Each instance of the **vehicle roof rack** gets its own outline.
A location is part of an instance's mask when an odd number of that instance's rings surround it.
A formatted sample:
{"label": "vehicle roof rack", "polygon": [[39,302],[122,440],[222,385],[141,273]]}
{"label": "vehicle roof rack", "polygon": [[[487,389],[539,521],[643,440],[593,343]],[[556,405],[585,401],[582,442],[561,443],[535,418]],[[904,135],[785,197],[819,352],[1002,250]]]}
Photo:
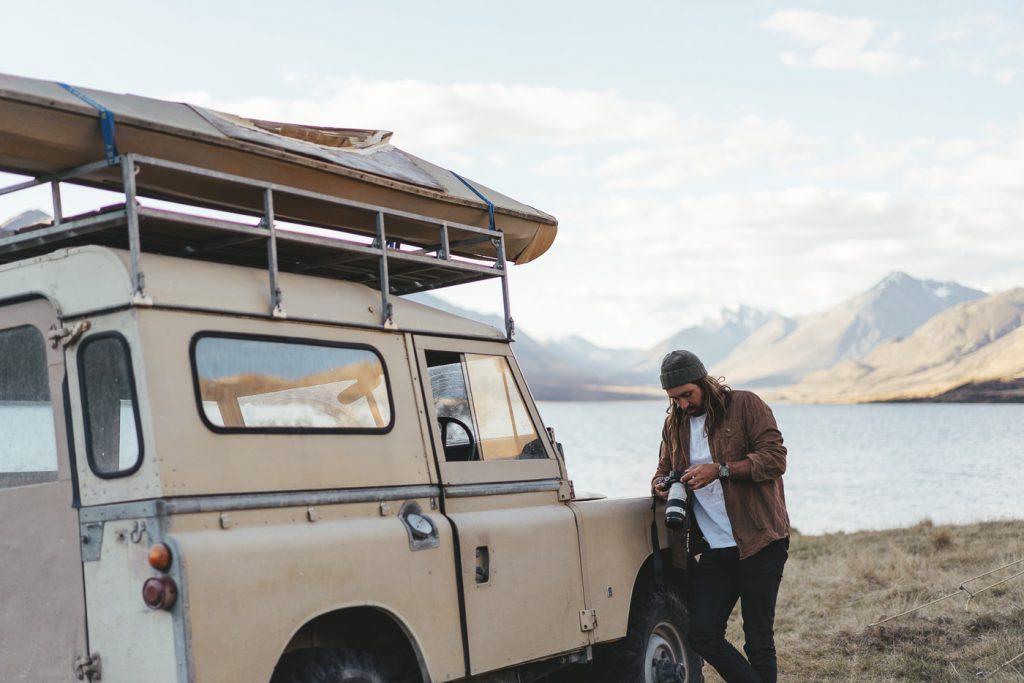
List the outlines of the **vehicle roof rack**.
{"label": "vehicle roof rack", "polygon": [[[109,163],[104,160],[0,188],[0,197],[47,184],[51,186],[53,225],[29,227],[0,237],[0,264],[50,252],[57,247],[99,245],[129,250],[134,297],[139,304],[147,302],[142,253],[153,253],[262,268],[268,271],[270,315],[287,317],[278,273],[287,272],[358,282],[381,291],[381,326],[395,329],[390,297],[494,278],[500,278],[507,340],[513,340],[514,324],[511,314],[503,232],[444,220],[141,155],[124,154]],[[164,179],[205,183],[226,197],[262,193],[262,213],[239,208],[239,203],[183,200],[175,195],[173,210],[140,205],[135,175],[147,168],[161,173]],[[62,216],[61,182],[96,186],[86,177],[120,165],[121,179],[112,189],[124,194],[124,202],[70,217]],[[299,201],[332,217],[329,227],[312,221],[289,221],[283,226],[275,217],[275,206],[293,205]],[[482,256],[468,258],[452,253],[460,247],[471,244]],[[401,228],[402,240],[389,237],[389,227]],[[216,216],[208,209],[231,212],[229,218]],[[157,192],[146,192],[145,197],[163,199]]]}

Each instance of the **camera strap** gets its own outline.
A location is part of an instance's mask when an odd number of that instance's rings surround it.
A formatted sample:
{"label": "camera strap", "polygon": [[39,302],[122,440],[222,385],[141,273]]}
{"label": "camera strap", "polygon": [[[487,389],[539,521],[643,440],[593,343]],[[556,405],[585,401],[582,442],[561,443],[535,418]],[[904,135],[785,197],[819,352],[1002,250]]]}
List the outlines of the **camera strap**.
{"label": "camera strap", "polygon": [[651,536],[651,542],[653,554],[652,563],[656,584],[660,586],[662,584],[664,572],[663,561],[660,549],[657,524],[657,498],[656,494],[652,494],[652,501],[651,505],[652,513],[652,518],[650,530]]}

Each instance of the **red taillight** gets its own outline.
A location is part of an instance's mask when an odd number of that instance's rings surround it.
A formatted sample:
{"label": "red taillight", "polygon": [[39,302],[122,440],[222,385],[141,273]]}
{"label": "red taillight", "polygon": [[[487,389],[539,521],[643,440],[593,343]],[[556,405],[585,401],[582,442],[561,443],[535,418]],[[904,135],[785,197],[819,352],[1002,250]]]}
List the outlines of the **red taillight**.
{"label": "red taillight", "polygon": [[145,604],[152,609],[169,609],[175,602],[177,595],[177,586],[171,577],[163,576],[153,577],[146,580],[143,586],[142,594]]}
{"label": "red taillight", "polygon": [[150,547],[148,557],[149,564],[155,569],[162,571],[166,571],[170,568],[172,561],[172,556],[170,548],[163,543],[157,543]]}

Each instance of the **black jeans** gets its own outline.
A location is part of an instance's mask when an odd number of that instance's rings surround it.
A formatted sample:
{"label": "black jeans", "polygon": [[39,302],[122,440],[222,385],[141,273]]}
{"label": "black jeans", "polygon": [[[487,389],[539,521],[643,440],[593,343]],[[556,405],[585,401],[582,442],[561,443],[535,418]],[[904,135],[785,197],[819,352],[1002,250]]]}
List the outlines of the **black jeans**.
{"label": "black jeans", "polygon": [[[771,543],[753,556],[741,561],[737,547],[702,552],[693,574],[691,587],[689,640],[692,646],[720,675],[728,683],[775,683],[777,676],[776,652],[774,641],[774,620],[777,595],[788,553],[789,539],[781,539]],[[725,638],[727,621],[738,599],[741,603],[746,659]]]}

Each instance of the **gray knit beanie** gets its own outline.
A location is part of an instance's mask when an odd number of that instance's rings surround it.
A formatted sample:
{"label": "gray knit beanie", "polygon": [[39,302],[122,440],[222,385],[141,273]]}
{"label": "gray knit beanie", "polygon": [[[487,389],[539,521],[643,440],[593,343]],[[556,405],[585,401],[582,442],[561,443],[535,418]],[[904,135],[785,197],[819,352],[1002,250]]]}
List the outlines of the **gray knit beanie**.
{"label": "gray knit beanie", "polygon": [[699,358],[691,352],[683,350],[676,350],[667,354],[662,361],[660,380],[663,389],[667,389],[685,384],[692,383],[706,376],[707,372]]}

